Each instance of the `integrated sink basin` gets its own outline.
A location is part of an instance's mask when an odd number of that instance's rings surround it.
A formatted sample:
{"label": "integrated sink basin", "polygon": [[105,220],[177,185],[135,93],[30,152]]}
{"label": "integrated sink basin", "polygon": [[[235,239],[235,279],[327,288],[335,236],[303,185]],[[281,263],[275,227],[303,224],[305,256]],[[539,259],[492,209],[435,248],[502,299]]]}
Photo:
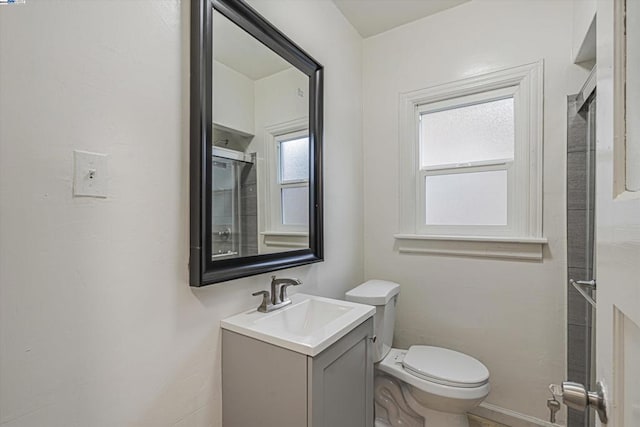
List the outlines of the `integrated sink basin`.
{"label": "integrated sink basin", "polygon": [[262,313],[254,309],[228,318],[221,321],[222,328],[300,353],[314,357],[374,314],[375,307],[367,305],[304,294],[296,294],[291,296],[292,304],[279,310],[268,313]]}

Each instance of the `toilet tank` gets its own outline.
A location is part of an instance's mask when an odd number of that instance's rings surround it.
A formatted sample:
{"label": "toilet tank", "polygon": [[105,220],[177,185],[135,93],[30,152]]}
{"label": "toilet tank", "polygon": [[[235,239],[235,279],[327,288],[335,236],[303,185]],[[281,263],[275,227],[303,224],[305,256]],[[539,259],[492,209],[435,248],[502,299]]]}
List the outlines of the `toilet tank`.
{"label": "toilet tank", "polygon": [[393,339],[395,316],[395,312],[400,285],[396,283],[382,280],[370,280],[348,291],[345,295],[347,301],[371,305],[376,306],[376,312],[374,316],[374,333],[376,337],[376,341],[374,345],[374,364],[380,361],[387,355],[391,348]]}

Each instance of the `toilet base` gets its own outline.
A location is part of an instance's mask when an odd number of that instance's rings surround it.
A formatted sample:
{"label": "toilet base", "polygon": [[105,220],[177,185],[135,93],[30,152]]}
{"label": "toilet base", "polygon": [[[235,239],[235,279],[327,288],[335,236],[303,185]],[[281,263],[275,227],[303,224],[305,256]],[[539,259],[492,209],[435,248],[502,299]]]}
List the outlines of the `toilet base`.
{"label": "toilet base", "polygon": [[[469,427],[468,415],[464,414],[452,414],[429,410],[428,409],[415,425],[418,427]],[[384,414],[375,420],[374,427],[388,427],[404,426],[407,424],[397,424],[395,426],[391,423],[386,414]],[[381,412],[377,407],[376,417]]]}
{"label": "toilet base", "polygon": [[425,407],[417,402],[409,392],[406,385],[394,378],[383,374],[378,374],[375,378],[375,427],[469,427],[467,414],[457,414],[437,411]]}
{"label": "toilet base", "polygon": [[469,423],[467,414],[456,414],[437,411],[422,407],[419,413],[424,418],[424,427],[469,427]]}

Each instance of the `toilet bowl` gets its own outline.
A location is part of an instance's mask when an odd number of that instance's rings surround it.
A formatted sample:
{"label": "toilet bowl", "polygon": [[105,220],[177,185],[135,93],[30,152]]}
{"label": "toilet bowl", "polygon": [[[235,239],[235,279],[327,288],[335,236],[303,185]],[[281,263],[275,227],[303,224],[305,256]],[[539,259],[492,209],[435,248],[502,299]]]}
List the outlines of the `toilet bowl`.
{"label": "toilet bowl", "polygon": [[[385,358],[376,365],[376,383],[383,381],[390,387],[389,382],[395,382],[396,390],[388,392],[395,396],[394,405],[403,400],[414,413],[425,420],[416,426],[437,427],[464,427],[468,426],[466,413],[482,402],[487,396],[490,390],[488,369],[475,359],[462,353],[442,348],[429,346],[412,346],[408,351],[392,348]],[[422,364],[422,368],[415,368],[411,363]],[[387,420],[391,426],[394,420]],[[407,355],[412,356],[407,362]]]}
{"label": "toilet bowl", "polygon": [[391,282],[378,280],[370,280],[346,293],[346,300],[377,306],[374,318],[374,333],[378,337],[374,350],[375,374],[374,391],[376,426],[407,427],[468,427],[467,412],[482,402],[490,392],[489,370],[479,361],[469,355],[441,347],[421,345],[415,345],[406,350],[391,348],[395,315],[395,309],[399,292],[399,284]]}

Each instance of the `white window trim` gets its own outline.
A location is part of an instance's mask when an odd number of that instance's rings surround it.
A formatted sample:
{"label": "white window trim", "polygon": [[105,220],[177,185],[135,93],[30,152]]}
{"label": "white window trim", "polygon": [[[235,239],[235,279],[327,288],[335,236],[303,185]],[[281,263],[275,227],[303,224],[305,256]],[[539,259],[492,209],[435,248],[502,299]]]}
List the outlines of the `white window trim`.
{"label": "white window trim", "polygon": [[[548,242],[542,234],[543,77],[543,60],[537,62],[473,77],[441,85],[400,94],[399,106],[400,176],[400,232],[395,235],[397,251],[410,253],[432,253],[473,256],[483,256],[495,258],[542,259],[543,246]],[[471,103],[485,97],[487,92],[494,92],[493,99],[512,95],[516,104],[516,140],[529,142],[523,146],[516,145],[516,156],[528,165],[528,173],[520,174],[516,183],[517,188],[528,187],[528,195],[510,197],[511,210],[516,212],[512,229],[496,233],[494,228],[491,235],[483,235],[481,227],[473,227],[473,233],[466,235],[460,233],[461,227],[451,228],[441,227],[436,233],[431,225],[428,232],[418,224],[419,203],[424,202],[424,195],[419,194],[418,180],[429,171],[420,171],[418,119],[420,112],[459,104],[461,97]],[[505,161],[504,168],[508,169],[509,165]]]}
{"label": "white window trim", "polygon": [[264,189],[266,205],[264,211],[266,231],[259,232],[263,239],[263,244],[268,247],[282,247],[297,248],[308,247],[308,228],[301,226],[286,226],[281,223],[281,203],[280,192],[282,185],[279,184],[279,166],[277,140],[280,136],[300,132],[308,131],[308,117],[303,117],[297,119],[265,127],[264,133],[265,149],[265,169],[267,182]]}
{"label": "white window trim", "polygon": [[309,248],[308,237],[308,232],[290,232],[270,231],[260,233],[263,237],[264,244],[269,247],[303,248]]}

